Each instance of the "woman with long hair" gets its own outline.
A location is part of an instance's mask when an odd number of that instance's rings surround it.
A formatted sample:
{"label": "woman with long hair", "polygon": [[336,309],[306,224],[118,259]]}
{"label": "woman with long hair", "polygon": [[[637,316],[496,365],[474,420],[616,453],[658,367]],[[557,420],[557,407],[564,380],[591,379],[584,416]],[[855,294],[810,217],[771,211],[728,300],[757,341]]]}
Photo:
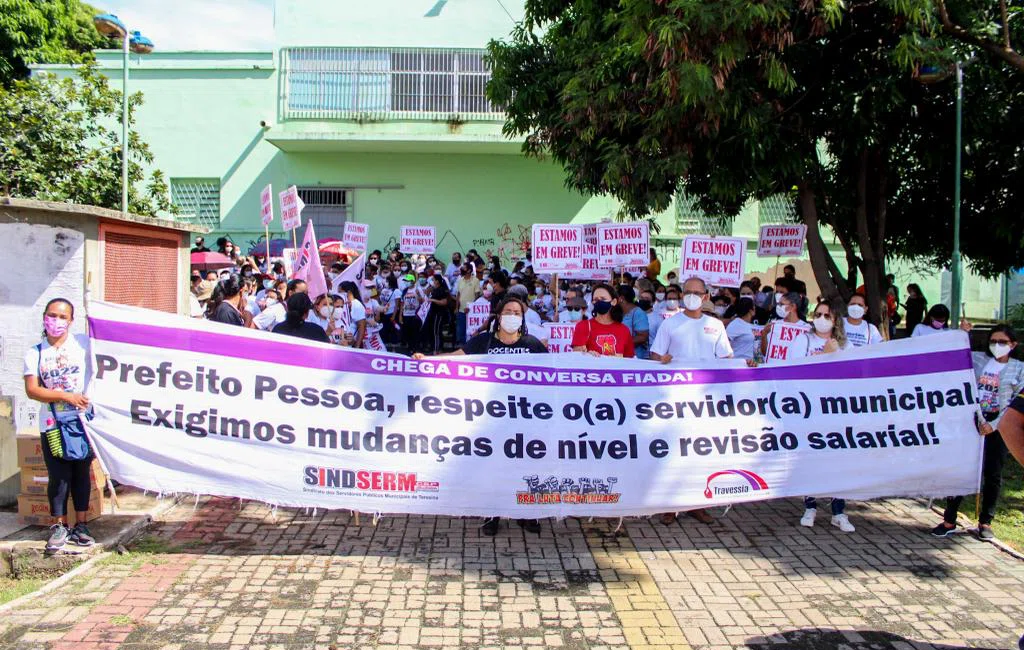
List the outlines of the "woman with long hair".
{"label": "woman with long hair", "polygon": [[[491,323],[489,330],[472,337],[463,347],[452,352],[437,356],[449,356],[473,354],[499,355],[501,356],[549,352],[546,347],[539,339],[529,333],[525,320],[527,305],[522,299],[513,295],[508,295],[498,305]],[[482,526],[482,531],[489,536],[495,536],[499,529],[499,519],[495,517],[487,517]],[[536,519],[520,519],[516,522],[527,531],[536,534],[540,534],[540,522]],[[425,355],[415,352],[413,359],[424,359]]]}
{"label": "woman with long hair", "polygon": [[207,306],[207,320],[238,326],[246,326],[241,312],[244,308],[244,297],[242,293],[242,283],[237,276],[231,275],[217,283],[213,291],[212,296]]}
{"label": "woman with long hair", "polygon": [[339,284],[339,289],[344,305],[342,319],[345,329],[345,342],[352,347],[362,348],[367,329],[367,311],[360,299],[361,294],[358,286],[352,281],[345,281]]}
{"label": "woman with long hair", "polygon": [[923,321],[925,312],[927,308],[927,300],[918,284],[912,283],[906,287],[905,318],[904,324],[906,332],[912,333],[918,324]]}
{"label": "woman with long hair", "polygon": [[607,284],[602,283],[595,286],[591,294],[593,318],[578,323],[575,328],[572,341],[573,351],[584,352],[597,356],[614,356],[631,358],[635,356],[633,337],[628,327],[622,324],[623,314],[622,308],[618,304],[617,290]]}

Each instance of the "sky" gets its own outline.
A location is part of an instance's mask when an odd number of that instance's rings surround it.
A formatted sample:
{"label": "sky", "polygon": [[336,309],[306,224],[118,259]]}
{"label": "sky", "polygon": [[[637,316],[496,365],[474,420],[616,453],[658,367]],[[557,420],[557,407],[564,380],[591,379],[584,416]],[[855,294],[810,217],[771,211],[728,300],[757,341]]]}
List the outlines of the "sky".
{"label": "sky", "polygon": [[117,15],[132,31],[137,30],[152,40],[158,50],[270,50],[273,45],[273,0],[90,0],[93,6]]}

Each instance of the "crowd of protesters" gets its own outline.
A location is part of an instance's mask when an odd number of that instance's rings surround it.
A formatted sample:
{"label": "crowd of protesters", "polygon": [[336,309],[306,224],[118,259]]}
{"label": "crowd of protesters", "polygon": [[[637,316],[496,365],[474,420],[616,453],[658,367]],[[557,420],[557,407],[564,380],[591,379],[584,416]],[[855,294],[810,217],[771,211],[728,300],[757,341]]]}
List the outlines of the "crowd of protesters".
{"label": "crowd of protesters", "polygon": [[[770,287],[754,277],[737,287],[710,287],[700,278],[679,278],[674,270],[662,276],[661,263],[652,249],[650,264],[636,272],[610,272],[605,282],[584,282],[535,273],[529,252],[507,269],[498,257],[483,257],[475,250],[453,253],[448,264],[433,255],[403,255],[400,250],[368,252],[357,276],[341,261],[324,264],[325,294],[310,296],[307,282],[287,277],[284,261],[260,254],[244,255],[228,240],[220,239],[217,248],[234,262],[229,268],[191,272],[192,317],[330,344],[415,355],[548,353],[544,323],[574,323],[570,350],[591,355],[648,359],[652,364],[742,357],[750,366],[774,362],[764,354],[773,329],[787,323],[801,332],[787,343],[787,359],[827,354],[853,347],[882,344],[893,337],[903,306],[907,333],[916,338],[949,329],[950,311],[944,304],[929,305],[917,284],[908,285],[904,304],[890,275],[883,302],[869,306],[861,289],[845,302],[809,298],[807,287],[790,264]],[[44,339],[25,356],[25,393],[43,404],[40,419],[44,451],[50,448],[63,411],[87,411],[89,400],[84,394],[88,340],[67,333],[75,314],[70,303],[59,298],[47,305],[43,315]],[[979,536],[989,539],[1007,448],[998,430],[1004,415],[1019,430],[1024,399],[1018,396],[1024,388],[1024,364],[1010,357],[1018,342],[1014,329],[1004,325],[991,330],[986,351],[974,357],[982,415],[979,432],[985,436]],[[89,495],[88,474],[92,454],[74,458],[48,453],[50,511],[56,519],[47,548],[58,549],[68,542],[86,546],[93,541],[86,525]],[[931,533],[941,537],[953,532],[962,497],[949,497],[944,520]],[[856,530],[845,513],[845,500],[830,499],[831,523],[845,533]],[[470,307],[482,299],[489,304],[490,317],[471,328]],[[800,525],[813,527],[818,506],[815,497],[807,497]],[[66,514],[68,495],[72,498],[78,523],[69,529]],[[714,521],[709,513],[700,508],[685,514],[705,524]],[[484,533],[498,534],[498,518],[485,519]],[[519,520],[526,531],[540,532],[538,520]],[[676,520],[676,513],[665,513],[661,519],[667,526]],[[201,237],[192,252],[208,252]]]}

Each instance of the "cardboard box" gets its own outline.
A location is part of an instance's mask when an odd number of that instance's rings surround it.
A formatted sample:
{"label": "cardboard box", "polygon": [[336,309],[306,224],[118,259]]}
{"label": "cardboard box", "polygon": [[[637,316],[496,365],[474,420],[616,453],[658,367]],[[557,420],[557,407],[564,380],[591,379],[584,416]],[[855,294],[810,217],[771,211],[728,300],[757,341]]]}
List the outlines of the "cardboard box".
{"label": "cardboard box", "polygon": [[[49,481],[47,467],[38,465],[20,466],[21,494],[46,495]],[[106,485],[106,478],[98,461],[94,460],[90,468],[91,482],[95,489],[103,490]]]}
{"label": "cardboard box", "polygon": [[18,464],[20,467],[33,466],[44,466],[45,464],[43,457],[41,438],[39,434],[31,435],[23,435],[19,434],[16,438]]}
{"label": "cardboard box", "polygon": [[[20,522],[27,525],[50,526],[53,520],[50,514],[49,501],[45,494],[41,495],[23,494],[18,496],[18,514]],[[95,489],[90,494],[90,505],[87,512],[89,521],[100,516],[104,505],[103,492]],[[76,522],[77,518],[72,501],[69,496],[67,517],[69,525],[73,526]]]}

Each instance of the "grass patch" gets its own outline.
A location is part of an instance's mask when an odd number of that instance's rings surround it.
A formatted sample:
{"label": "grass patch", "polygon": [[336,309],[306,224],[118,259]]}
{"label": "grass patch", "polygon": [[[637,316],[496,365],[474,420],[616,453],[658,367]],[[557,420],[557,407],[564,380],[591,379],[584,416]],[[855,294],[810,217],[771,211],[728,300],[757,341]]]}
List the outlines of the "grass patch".
{"label": "grass patch", "polygon": [[4,578],[0,578],[0,604],[6,603],[21,597],[34,591],[44,584],[46,581],[39,578],[26,578],[22,579]]}
{"label": "grass patch", "polygon": [[[1010,455],[1003,468],[1003,483],[996,514],[992,527],[999,540],[1018,551],[1024,552],[1024,468]],[[975,495],[967,495],[959,511],[976,525],[977,519]]]}
{"label": "grass patch", "polygon": [[164,564],[167,560],[158,556],[174,553],[181,551],[181,547],[175,545],[163,538],[151,535],[144,535],[129,546],[127,552],[121,554],[113,553],[105,557],[98,563],[102,566],[126,566],[133,570],[137,569],[144,564],[151,564],[155,565]]}
{"label": "grass patch", "polygon": [[125,615],[114,615],[108,620],[112,625],[116,625],[121,626],[130,625],[134,624],[134,620],[131,616]]}

